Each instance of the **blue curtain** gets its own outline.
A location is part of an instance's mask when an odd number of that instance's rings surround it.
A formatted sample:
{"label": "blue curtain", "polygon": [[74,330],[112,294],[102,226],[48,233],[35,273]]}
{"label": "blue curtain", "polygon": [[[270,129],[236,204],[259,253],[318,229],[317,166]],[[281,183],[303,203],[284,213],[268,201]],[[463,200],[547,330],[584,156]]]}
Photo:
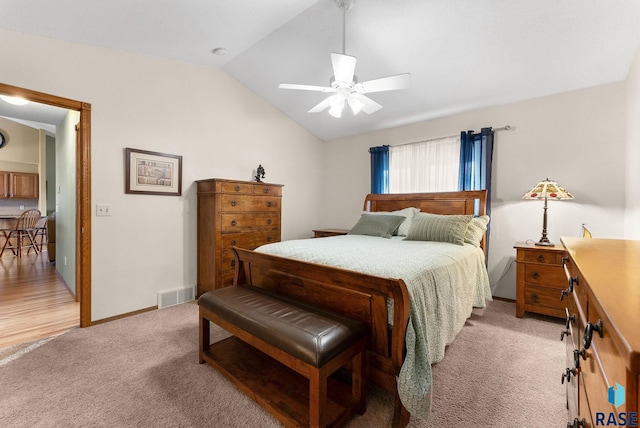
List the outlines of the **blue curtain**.
{"label": "blue curtain", "polygon": [[389,193],[389,145],[382,145],[384,146],[372,147],[369,149],[371,161],[371,193],[376,194]]}
{"label": "blue curtain", "polygon": [[474,133],[473,131],[461,132],[460,164],[459,175],[459,190],[481,190],[486,189],[490,192],[492,161],[492,157],[494,133],[491,127],[482,129],[480,133]]}
{"label": "blue curtain", "polygon": [[[488,190],[486,211],[488,215],[491,215],[491,183],[492,157],[494,137],[494,132],[490,126],[489,128],[482,128],[480,133],[474,133],[473,131],[461,132],[460,164],[459,173],[459,190]],[[486,234],[487,242],[487,253],[488,255],[489,233],[489,227]]]}

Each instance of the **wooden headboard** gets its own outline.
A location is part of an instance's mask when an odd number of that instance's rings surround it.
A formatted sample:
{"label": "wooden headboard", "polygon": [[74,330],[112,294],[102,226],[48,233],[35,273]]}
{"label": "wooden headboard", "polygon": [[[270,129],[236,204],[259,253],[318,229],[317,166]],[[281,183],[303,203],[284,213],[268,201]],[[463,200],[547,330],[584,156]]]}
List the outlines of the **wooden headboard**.
{"label": "wooden headboard", "polygon": [[[474,215],[478,216],[486,214],[487,194],[488,190],[478,190],[476,191],[442,192],[424,193],[390,194],[370,194],[366,196],[364,203],[364,211],[376,212],[377,211],[394,211],[409,207],[414,207],[419,208],[421,212],[449,215],[454,214],[459,214]],[[486,253],[486,236],[482,238],[481,247]]]}

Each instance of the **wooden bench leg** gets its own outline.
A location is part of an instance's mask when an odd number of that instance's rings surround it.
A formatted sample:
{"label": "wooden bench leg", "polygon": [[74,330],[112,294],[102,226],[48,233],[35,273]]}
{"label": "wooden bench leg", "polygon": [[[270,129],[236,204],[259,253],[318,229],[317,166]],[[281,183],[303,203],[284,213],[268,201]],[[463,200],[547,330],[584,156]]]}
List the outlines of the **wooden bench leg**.
{"label": "wooden bench leg", "polygon": [[206,362],[203,357],[204,353],[210,350],[210,321],[204,317],[205,316],[200,315],[199,328],[199,363],[202,364]]}
{"label": "wooden bench leg", "polygon": [[324,428],[323,418],[324,418],[327,396],[327,376],[321,368],[315,369],[315,368],[310,371],[309,378],[309,426],[316,428]]}

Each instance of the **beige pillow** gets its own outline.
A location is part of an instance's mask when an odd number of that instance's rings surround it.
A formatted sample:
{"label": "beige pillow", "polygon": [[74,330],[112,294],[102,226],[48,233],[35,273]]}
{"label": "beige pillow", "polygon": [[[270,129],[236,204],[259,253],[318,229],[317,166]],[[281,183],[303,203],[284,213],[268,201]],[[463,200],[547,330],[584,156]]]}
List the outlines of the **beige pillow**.
{"label": "beige pillow", "polygon": [[471,222],[470,222],[466,231],[464,241],[477,247],[479,247],[482,239],[487,229],[487,226],[490,220],[489,216],[485,215],[480,216],[472,218]]}
{"label": "beige pillow", "polygon": [[468,226],[473,216],[471,215],[441,215],[426,213],[419,213],[414,216],[411,227],[406,238],[408,240],[415,240],[453,243],[459,245],[464,245],[465,234]]}
{"label": "beige pillow", "polygon": [[402,222],[405,221],[405,217],[397,215],[380,215],[362,214],[360,219],[352,229],[347,233],[353,235],[365,235],[382,237],[387,238],[391,238],[392,234],[396,231]]}

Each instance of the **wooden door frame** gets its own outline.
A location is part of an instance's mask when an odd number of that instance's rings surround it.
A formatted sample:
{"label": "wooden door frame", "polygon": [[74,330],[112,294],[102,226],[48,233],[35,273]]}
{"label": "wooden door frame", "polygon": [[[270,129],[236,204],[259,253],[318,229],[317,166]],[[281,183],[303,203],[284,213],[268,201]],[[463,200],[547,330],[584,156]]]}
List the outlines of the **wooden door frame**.
{"label": "wooden door frame", "polygon": [[80,327],[87,327],[91,325],[91,160],[90,156],[91,136],[91,104],[27,89],[0,83],[0,93],[7,95],[21,97],[31,101],[63,108],[80,112],[80,121],[78,125],[76,151],[76,270],[75,274],[76,284],[76,300],[80,302]]}

